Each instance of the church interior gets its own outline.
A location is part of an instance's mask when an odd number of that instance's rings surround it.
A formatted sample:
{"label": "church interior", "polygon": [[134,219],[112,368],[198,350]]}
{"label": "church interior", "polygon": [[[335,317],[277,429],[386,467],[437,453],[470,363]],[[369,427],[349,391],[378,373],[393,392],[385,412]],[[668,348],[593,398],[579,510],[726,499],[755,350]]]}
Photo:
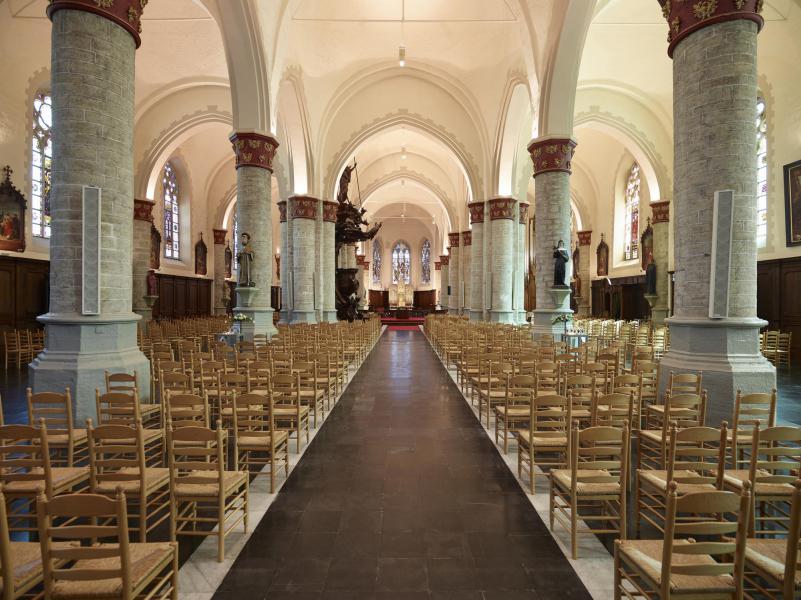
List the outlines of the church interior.
{"label": "church interior", "polygon": [[0,355],[0,567],[2,598],[471,600],[673,598],[721,600],[801,599],[801,65],[801,0],[0,0]]}

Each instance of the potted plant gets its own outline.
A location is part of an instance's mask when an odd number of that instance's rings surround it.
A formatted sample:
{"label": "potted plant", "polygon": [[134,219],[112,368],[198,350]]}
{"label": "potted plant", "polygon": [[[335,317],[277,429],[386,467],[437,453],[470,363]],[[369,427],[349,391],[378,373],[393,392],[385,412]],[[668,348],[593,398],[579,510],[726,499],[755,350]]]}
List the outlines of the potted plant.
{"label": "potted plant", "polygon": [[573,322],[573,315],[570,313],[561,313],[552,319],[552,324],[555,325],[559,323],[564,323],[564,333],[567,334],[568,330],[568,324]]}

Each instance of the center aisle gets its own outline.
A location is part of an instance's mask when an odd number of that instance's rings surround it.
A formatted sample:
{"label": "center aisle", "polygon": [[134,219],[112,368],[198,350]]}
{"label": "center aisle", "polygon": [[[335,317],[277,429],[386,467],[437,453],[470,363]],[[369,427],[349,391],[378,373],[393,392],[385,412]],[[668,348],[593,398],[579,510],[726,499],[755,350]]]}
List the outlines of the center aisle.
{"label": "center aisle", "polygon": [[344,395],[254,532],[215,595],[214,599],[405,599],[513,600],[538,598],[583,599],[590,597],[424,338],[420,331],[386,331],[347,389]]}

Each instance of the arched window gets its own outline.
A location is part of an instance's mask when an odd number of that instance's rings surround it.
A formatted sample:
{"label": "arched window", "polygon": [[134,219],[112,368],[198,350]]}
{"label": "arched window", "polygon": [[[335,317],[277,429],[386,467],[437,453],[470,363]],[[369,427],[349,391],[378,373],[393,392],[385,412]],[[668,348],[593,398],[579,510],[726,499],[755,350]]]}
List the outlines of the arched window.
{"label": "arched window", "polygon": [[767,242],[767,195],[768,189],[767,156],[767,136],[766,103],[762,97],[757,98],[757,116],[756,120],[757,132],[757,248],[765,247]]}
{"label": "arched window", "polygon": [[372,280],[373,284],[380,284],[381,280],[381,262],[382,258],[381,253],[381,246],[379,241],[375,240],[372,245],[373,249],[372,276]]}
{"label": "arched window", "polygon": [[33,106],[33,118],[31,156],[31,171],[32,229],[33,235],[37,237],[50,238],[51,232],[50,200],[51,186],[52,152],[51,130],[52,122],[52,109],[51,96],[47,93],[39,93],[34,97]]}
{"label": "arched window", "polygon": [[421,283],[426,284],[430,284],[431,281],[430,260],[431,243],[427,238],[423,243],[421,253],[421,261],[422,265],[421,270]]}
{"label": "arched window", "polygon": [[624,260],[633,260],[639,258],[639,214],[640,188],[641,182],[639,165],[635,162],[630,169],[627,180],[625,194],[624,251]]}
{"label": "arched window", "polygon": [[165,257],[180,260],[180,219],[177,181],[175,172],[171,163],[167,162],[164,167],[162,180],[163,190],[164,224],[164,247]]}
{"label": "arched window", "polygon": [[402,242],[397,242],[394,246],[392,252],[392,283],[397,284],[399,283],[410,284],[411,280],[410,273],[410,267],[411,263],[409,246]]}

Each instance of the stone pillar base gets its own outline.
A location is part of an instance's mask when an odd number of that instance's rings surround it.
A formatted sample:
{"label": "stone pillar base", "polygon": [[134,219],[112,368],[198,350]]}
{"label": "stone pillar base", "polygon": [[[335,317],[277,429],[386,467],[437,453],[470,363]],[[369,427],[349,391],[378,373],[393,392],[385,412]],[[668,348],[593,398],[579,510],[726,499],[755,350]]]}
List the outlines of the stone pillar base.
{"label": "stone pillar base", "polygon": [[315,310],[310,310],[306,311],[300,310],[294,310],[292,313],[292,323],[302,323],[317,324],[317,314]]}
{"label": "stone pillar base", "polygon": [[324,310],[322,318],[323,322],[333,323],[337,322],[337,315],[336,310]]}
{"label": "stone pillar base", "polygon": [[105,392],[105,371],[132,373],[136,371],[139,387],[140,400],[145,401],[150,399],[150,363],[137,346],[137,323],[141,318],[133,313],[122,315],[105,315],[89,317],[48,313],[37,318],[46,326],[46,348],[30,365],[29,369],[33,390],[37,392],[51,391],[62,392],[69,385],[72,394],[76,427],[83,427],[87,418],[96,419],[95,389]]}
{"label": "stone pillar base", "polygon": [[449,307],[448,312],[449,315],[458,316],[460,313],[459,309],[451,307]]}
{"label": "stone pillar base", "polygon": [[490,322],[497,323],[501,323],[514,324],[516,321],[516,311],[510,310],[506,311],[494,310],[490,310]]}
{"label": "stone pillar base", "polygon": [[656,325],[664,325],[666,320],[669,315],[669,309],[666,307],[652,307],[651,312],[651,318],[652,322]]}
{"label": "stone pillar base", "polygon": [[552,308],[550,309],[535,309],[532,313],[532,319],[531,323],[533,332],[537,334],[552,334],[557,339],[565,330],[565,326],[563,322],[553,323],[553,320],[560,315],[565,314],[573,314],[569,308]]}
{"label": "stone pillar base", "polygon": [[476,310],[472,309],[469,312],[470,320],[473,321],[483,321],[484,319],[484,313],[483,309]]}
{"label": "stone pillar base", "polygon": [[776,387],[776,370],[759,351],[759,329],[765,326],[766,322],[757,318],[734,318],[715,320],[704,318],[673,317],[666,320],[670,327],[670,350],[661,358],[660,383],[660,393],[664,392],[669,380],[670,372],[702,372],[702,386],[708,393],[706,425],[717,428],[722,420],[727,420],[731,424],[736,393],[738,389],[744,393],[769,392]]}
{"label": "stone pillar base", "polygon": [[292,312],[284,307],[280,312],[279,322],[282,324],[290,324],[292,321]]}
{"label": "stone pillar base", "polygon": [[240,313],[249,316],[253,322],[244,321],[240,322],[240,331],[245,341],[253,341],[254,335],[265,335],[270,338],[278,333],[273,323],[273,308],[243,307],[239,306],[234,309],[233,313]]}
{"label": "stone pillar base", "polygon": [[220,307],[215,307],[214,312],[215,316],[222,316],[226,314],[227,312],[227,307],[223,306],[218,306]]}
{"label": "stone pillar base", "polygon": [[141,323],[144,324],[152,320],[152,308],[145,307],[143,308],[134,308],[133,311],[135,314],[139,315],[141,319]]}

